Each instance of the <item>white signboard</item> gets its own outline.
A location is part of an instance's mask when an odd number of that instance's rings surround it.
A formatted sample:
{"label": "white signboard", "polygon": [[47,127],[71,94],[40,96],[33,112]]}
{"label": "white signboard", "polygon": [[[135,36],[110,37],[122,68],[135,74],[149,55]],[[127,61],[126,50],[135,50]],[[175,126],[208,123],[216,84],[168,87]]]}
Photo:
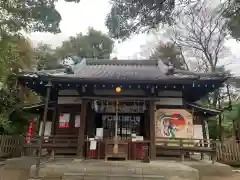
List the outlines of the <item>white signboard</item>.
{"label": "white signboard", "polygon": [[75,118],[75,127],[80,127],[80,122],[81,116],[80,115],[76,115]]}
{"label": "white signboard", "polygon": [[103,128],[96,128],[96,137],[100,139],[104,138],[103,137]]}
{"label": "white signboard", "polygon": [[89,141],[90,139],[90,150],[96,150],[97,142],[98,141],[94,140],[94,138],[90,138]]}
{"label": "white signboard", "polygon": [[70,114],[66,113],[62,113],[64,114],[60,114],[59,117],[59,128],[68,128],[69,126]]}
{"label": "white signboard", "polygon": [[[194,134],[193,138],[195,139],[203,139],[203,136],[202,125],[193,125],[193,136]],[[200,142],[197,140],[196,140],[196,142]]]}
{"label": "white signboard", "polygon": [[[46,123],[44,135],[44,139],[46,140],[49,138],[47,137],[51,135],[51,132],[52,122],[49,121],[47,122]],[[43,122],[41,122],[39,132],[39,137],[41,134],[42,130]]]}

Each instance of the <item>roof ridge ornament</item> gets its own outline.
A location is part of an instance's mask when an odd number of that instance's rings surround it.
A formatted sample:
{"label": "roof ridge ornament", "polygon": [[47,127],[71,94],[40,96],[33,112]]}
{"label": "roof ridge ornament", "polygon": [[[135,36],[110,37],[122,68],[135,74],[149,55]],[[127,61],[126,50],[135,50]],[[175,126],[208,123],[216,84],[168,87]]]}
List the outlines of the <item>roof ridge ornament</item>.
{"label": "roof ridge ornament", "polygon": [[157,65],[156,66],[166,75],[172,75],[168,73],[170,68],[168,65],[164,64],[162,60],[160,59],[157,60]]}

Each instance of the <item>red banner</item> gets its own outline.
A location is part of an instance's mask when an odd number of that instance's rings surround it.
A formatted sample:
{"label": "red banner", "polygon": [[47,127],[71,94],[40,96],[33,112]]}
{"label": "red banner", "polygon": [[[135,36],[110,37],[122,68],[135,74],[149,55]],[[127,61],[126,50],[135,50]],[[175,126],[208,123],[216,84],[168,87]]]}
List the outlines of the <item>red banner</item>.
{"label": "red banner", "polygon": [[26,143],[30,143],[31,141],[31,139],[34,135],[34,120],[30,120],[28,126],[26,134],[26,140],[25,138]]}

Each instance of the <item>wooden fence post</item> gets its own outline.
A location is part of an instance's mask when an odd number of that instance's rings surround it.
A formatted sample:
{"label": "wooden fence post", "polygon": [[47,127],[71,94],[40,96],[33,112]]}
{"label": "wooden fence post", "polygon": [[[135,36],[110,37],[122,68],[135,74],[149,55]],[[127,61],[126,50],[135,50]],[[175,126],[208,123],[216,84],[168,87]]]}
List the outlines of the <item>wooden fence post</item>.
{"label": "wooden fence post", "polygon": [[217,156],[216,152],[217,154],[216,149],[217,151],[216,146],[216,141],[213,140],[212,143],[212,148],[214,151],[212,154],[211,160],[212,158],[212,163],[213,165],[216,161],[216,154]]}
{"label": "wooden fence post", "polygon": [[180,139],[180,161],[184,161],[184,156],[185,154],[183,150],[183,141],[184,140]]}
{"label": "wooden fence post", "polygon": [[[203,143],[206,141],[201,139],[200,142],[200,147],[203,147]],[[201,157],[201,158],[199,159],[204,160],[204,153],[200,152],[202,153],[200,153]],[[204,146],[205,148],[205,143]]]}
{"label": "wooden fence post", "polygon": [[3,155],[3,135],[0,135],[0,159]]}

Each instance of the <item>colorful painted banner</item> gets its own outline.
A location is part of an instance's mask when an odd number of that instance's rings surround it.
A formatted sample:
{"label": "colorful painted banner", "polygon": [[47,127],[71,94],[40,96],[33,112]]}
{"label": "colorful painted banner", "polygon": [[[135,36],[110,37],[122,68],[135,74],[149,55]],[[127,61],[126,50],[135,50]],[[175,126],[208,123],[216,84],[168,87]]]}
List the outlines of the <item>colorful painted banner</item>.
{"label": "colorful painted banner", "polygon": [[160,137],[179,138],[193,138],[193,119],[191,113],[183,109],[159,109],[155,111],[156,131],[156,137]]}

